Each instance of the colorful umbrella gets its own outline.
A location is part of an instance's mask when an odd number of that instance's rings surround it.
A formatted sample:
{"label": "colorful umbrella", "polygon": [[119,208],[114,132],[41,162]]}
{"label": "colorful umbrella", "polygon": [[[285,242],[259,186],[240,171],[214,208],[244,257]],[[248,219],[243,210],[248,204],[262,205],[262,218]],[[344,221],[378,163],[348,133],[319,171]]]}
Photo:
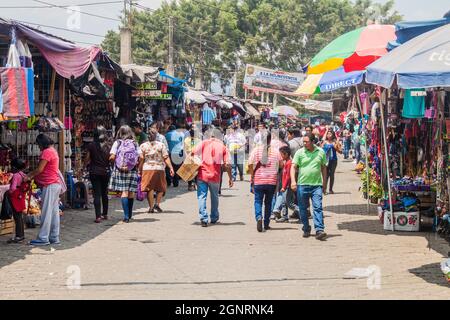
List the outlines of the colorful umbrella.
{"label": "colorful umbrella", "polygon": [[395,27],[392,25],[369,25],[349,32],[337,38],[320,51],[311,61],[308,67],[307,74],[321,74],[343,67],[345,72],[359,71],[364,70],[370,64],[382,56],[387,53],[387,46],[390,41],[396,40]]}
{"label": "colorful umbrella", "polygon": [[310,74],[295,93],[301,95],[307,95],[316,94],[322,92],[327,92],[335,90],[342,88],[352,86],[361,83],[363,79],[365,71],[355,71],[346,73],[343,67],[334,70],[321,74]]}
{"label": "colorful umbrella", "polygon": [[289,106],[278,106],[273,110],[279,114],[286,116],[296,116],[300,113],[294,108]]}

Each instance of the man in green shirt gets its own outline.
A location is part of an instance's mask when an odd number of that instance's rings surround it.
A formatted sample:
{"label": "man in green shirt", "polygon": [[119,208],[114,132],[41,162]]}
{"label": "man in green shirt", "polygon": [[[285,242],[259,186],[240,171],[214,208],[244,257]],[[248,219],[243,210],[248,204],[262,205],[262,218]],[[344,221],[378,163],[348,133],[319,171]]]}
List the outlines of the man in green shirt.
{"label": "man in green shirt", "polygon": [[133,122],[131,125],[131,129],[132,128],[134,132],[136,137],[136,141],[138,144],[139,145],[144,144],[142,143],[147,142],[148,138],[147,134],[143,131],[141,124],[137,122]]}
{"label": "man in green shirt", "polygon": [[[297,191],[300,213],[300,217],[303,224],[303,237],[308,238],[311,234],[311,229],[307,215],[307,209],[309,204],[310,197],[312,201],[314,226],[316,231],[316,239],[320,240],[324,240],[327,236],[324,230],[323,211],[322,207],[323,187],[326,177],[326,164],[327,164],[325,152],[320,148],[314,145],[314,135],[308,132],[303,139],[304,148],[297,151],[293,159],[290,173],[291,177],[291,188],[294,192]],[[295,178],[298,171],[298,179]]]}

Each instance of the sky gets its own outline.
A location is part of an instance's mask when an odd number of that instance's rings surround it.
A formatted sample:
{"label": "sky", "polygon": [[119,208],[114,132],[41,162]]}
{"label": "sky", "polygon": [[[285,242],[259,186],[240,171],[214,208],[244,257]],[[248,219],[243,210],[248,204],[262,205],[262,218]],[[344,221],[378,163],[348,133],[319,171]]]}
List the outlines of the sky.
{"label": "sky", "polygon": [[[73,13],[68,13],[67,9],[55,8],[28,8],[24,9],[16,8],[3,8],[10,6],[47,6],[34,0],[0,0],[0,17],[13,19],[43,25],[57,27],[65,29],[70,28],[74,31],[77,31],[94,34],[92,35],[82,34],[41,26],[42,30],[79,43],[83,45],[94,44],[98,44],[102,42],[104,36],[108,30],[117,30],[120,22],[113,19],[119,19],[123,5],[123,1],[115,0],[39,0],[60,6],[104,2],[117,2],[115,3],[80,7],[82,12],[89,13],[106,17],[111,19],[105,19],[97,17],[81,14],[79,20],[73,17]],[[450,8],[449,0],[396,0],[395,9],[403,15],[405,20],[424,20],[441,18]],[[142,0],[137,3],[146,7],[155,9],[161,5],[162,0]],[[375,0],[375,2],[383,3],[387,2],[387,0]]]}

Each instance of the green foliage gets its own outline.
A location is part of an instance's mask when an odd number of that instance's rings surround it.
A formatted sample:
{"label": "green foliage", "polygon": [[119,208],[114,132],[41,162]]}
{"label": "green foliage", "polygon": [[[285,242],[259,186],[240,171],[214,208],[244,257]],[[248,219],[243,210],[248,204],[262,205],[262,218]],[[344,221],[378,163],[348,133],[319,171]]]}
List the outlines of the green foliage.
{"label": "green foliage", "polygon": [[[201,76],[207,85],[213,81],[213,74],[224,80],[224,87],[231,82],[234,70],[238,69],[238,79],[243,80],[245,64],[250,63],[290,71],[299,71],[317,53],[332,40],[344,33],[365,25],[370,20],[382,23],[392,23],[402,19],[397,12],[392,12],[393,1],[388,1],[385,5],[373,4],[371,0],[190,0],[180,0],[169,3],[165,2],[155,11],[134,11],[132,21],[133,45],[133,56],[137,64],[164,65],[168,62],[168,34],[169,16],[173,17],[175,26],[174,37],[175,55],[174,59],[176,75],[194,82],[196,77]],[[113,59],[119,60],[119,35],[115,32],[109,31],[102,45],[111,55]]]}

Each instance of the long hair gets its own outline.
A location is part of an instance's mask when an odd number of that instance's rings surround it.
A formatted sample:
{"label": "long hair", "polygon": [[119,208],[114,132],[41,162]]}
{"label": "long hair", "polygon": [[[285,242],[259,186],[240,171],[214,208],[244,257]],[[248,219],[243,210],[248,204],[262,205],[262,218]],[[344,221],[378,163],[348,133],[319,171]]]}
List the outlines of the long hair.
{"label": "long hair", "polygon": [[271,132],[269,131],[267,131],[262,134],[263,151],[262,154],[261,163],[262,165],[266,165],[268,164],[269,154],[269,149],[271,144],[272,136]]}
{"label": "long hair", "polygon": [[124,126],[121,126],[116,135],[116,139],[119,140],[125,140],[129,139],[134,140],[135,138],[135,136],[131,128],[127,125],[122,125]]}
{"label": "long hair", "polygon": [[111,147],[107,134],[107,129],[102,126],[97,126],[93,134],[94,138],[94,142],[99,150],[100,150],[105,154],[109,154]]}

